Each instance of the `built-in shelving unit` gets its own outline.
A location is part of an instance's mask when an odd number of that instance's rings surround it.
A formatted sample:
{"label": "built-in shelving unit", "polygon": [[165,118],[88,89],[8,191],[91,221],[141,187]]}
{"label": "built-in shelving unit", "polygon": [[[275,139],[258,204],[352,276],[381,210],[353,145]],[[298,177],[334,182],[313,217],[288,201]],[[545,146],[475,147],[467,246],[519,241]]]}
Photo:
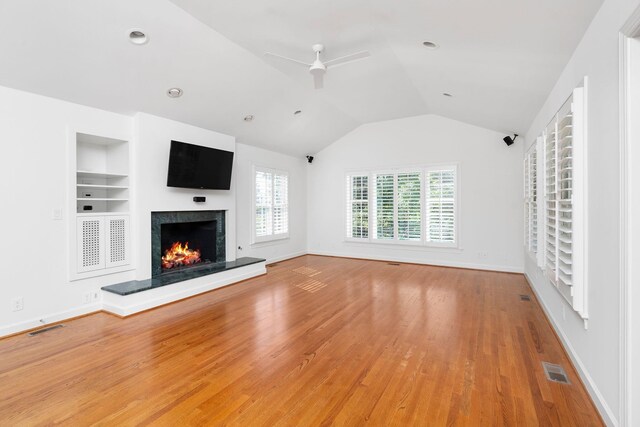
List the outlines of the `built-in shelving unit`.
{"label": "built-in shelving unit", "polygon": [[85,133],[75,132],[71,143],[75,143],[75,178],[74,187],[76,208],[74,257],[71,270],[73,279],[92,277],[130,269],[131,259],[130,232],[130,204],[129,145],[128,141]]}
{"label": "built-in shelving unit", "polygon": [[76,210],[78,214],[92,212],[108,214],[121,214],[129,212],[129,149],[127,141],[80,133],[76,133]]}

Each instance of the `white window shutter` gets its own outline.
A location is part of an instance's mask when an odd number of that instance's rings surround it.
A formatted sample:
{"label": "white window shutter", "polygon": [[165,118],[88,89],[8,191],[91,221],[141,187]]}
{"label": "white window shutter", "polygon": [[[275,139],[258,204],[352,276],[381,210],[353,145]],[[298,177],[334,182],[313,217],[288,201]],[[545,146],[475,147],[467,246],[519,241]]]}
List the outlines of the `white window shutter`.
{"label": "white window shutter", "polygon": [[274,177],[273,204],[273,234],[276,235],[288,233],[288,175],[275,173]]}
{"label": "white window shutter", "polygon": [[255,175],[255,233],[256,237],[264,237],[272,234],[273,213],[272,212],[272,188],[273,176],[271,173],[261,170],[256,170]]}
{"label": "white window shutter", "polygon": [[346,213],[346,237],[350,239],[369,239],[369,179],[368,175],[347,175],[346,184],[347,188]]}
{"label": "white window shutter", "polygon": [[430,242],[454,245],[456,240],[456,169],[436,169],[428,170],[425,177],[426,193],[426,240]]}
{"label": "white window shutter", "polygon": [[419,171],[412,173],[399,173],[397,176],[397,232],[399,240],[416,241],[420,241],[422,237],[421,227],[422,221],[421,214],[422,200],[421,181],[422,175]]}
{"label": "white window shutter", "polygon": [[561,108],[545,132],[544,146],[545,174],[545,263],[546,275],[564,297],[583,318],[587,319],[587,286],[585,270],[585,226],[584,181],[579,178],[584,176],[585,160],[585,119],[584,86],[574,90],[573,95]]}
{"label": "white window shutter", "polygon": [[287,173],[269,169],[256,167],[254,174],[254,242],[258,242],[271,240],[288,236],[289,228],[289,199],[288,191],[289,181]]}
{"label": "white window shutter", "polygon": [[394,174],[376,174],[374,181],[374,214],[373,218],[374,222],[374,238],[381,240],[393,240],[395,236],[395,199],[394,195],[395,191],[395,178]]}

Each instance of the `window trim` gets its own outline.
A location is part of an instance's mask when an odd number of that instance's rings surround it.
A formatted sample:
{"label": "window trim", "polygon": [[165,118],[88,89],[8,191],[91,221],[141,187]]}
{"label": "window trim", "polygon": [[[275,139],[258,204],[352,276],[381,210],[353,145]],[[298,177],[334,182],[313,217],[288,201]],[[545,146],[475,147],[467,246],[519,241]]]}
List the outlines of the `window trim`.
{"label": "window trim", "polygon": [[[251,184],[252,188],[251,195],[252,199],[251,200],[252,211],[251,216],[251,245],[257,245],[264,243],[289,239],[290,235],[289,231],[290,227],[290,192],[289,190],[290,176],[288,171],[284,170],[261,166],[253,164],[252,169],[252,175]],[[256,223],[256,172],[263,172],[270,173],[274,175],[283,175],[287,177],[287,232],[285,233],[272,234],[264,236],[257,236]],[[273,229],[273,209],[274,205],[273,200],[276,192],[272,191],[272,202],[271,206],[272,212],[272,231]]]}
{"label": "window trim", "polygon": [[[369,209],[368,238],[355,238],[347,236],[347,205],[348,201],[346,197],[343,198],[343,207],[344,241],[346,242],[382,245],[416,247],[427,248],[439,250],[461,250],[460,215],[460,171],[459,162],[448,162],[417,166],[404,167],[346,170],[344,174],[344,183],[348,182],[349,177],[356,176],[368,176],[368,191],[369,197],[368,201]],[[455,177],[454,218],[454,242],[429,242],[426,238],[427,225],[426,212],[427,205],[426,192],[426,172],[439,170],[454,170]],[[397,207],[398,198],[397,189],[397,174],[420,172],[421,180],[421,237],[420,241],[398,240]],[[373,192],[375,188],[375,175],[394,174],[394,239],[377,239],[373,237]],[[346,192],[348,188],[342,188]]]}

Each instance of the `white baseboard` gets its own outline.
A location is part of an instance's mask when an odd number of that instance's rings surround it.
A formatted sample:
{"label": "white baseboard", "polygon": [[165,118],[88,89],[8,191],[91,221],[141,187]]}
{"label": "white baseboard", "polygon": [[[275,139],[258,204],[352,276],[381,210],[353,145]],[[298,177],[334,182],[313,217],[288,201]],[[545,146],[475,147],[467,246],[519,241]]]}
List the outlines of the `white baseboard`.
{"label": "white baseboard", "polygon": [[617,427],[619,423],[614,413],[606,402],[594,381],[566,336],[539,293],[537,291],[529,275],[525,272],[525,277],[536,296],[547,318],[549,319],[552,326],[556,332],[587,390],[604,421],[609,426],[613,426]]}
{"label": "white baseboard", "polygon": [[266,273],[265,262],[261,262],[236,269],[197,278],[125,296],[115,294],[110,292],[102,291],[103,297],[103,310],[123,317],[180,300],[254,277],[261,275]]}
{"label": "white baseboard", "polygon": [[[106,311],[124,317],[145,310],[163,305],[257,276],[266,273],[265,262],[255,264],[179,283],[127,296],[122,296],[101,290],[102,300],[96,303],[83,305],[75,308],[42,316],[37,318],[0,327],[0,338],[50,324],[63,321],[80,316],[101,311]],[[217,279],[211,282],[212,277]]]}
{"label": "white baseboard", "polygon": [[498,265],[457,262],[444,261],[440,260],[418,259],[404,257],[390,256],[376,256],[354,253],[344,253],[310,250],[308,252],[309,255],[318,255],[339,257],[346,258],[356,258],[380,261],[387,261],[437,266],[462,268],[514,273],[523,273],[524,271],[523,267],[502,266]]}
{"label": "white baseboard", "polygon": [[39,327],[44,327],[49,324],[88,314],[102,310],[102,304],[98,302],[96,303],[83,305],[75,308],[42,316],[38,318],[12,324],[0,327],[0,337],[3,337]]}

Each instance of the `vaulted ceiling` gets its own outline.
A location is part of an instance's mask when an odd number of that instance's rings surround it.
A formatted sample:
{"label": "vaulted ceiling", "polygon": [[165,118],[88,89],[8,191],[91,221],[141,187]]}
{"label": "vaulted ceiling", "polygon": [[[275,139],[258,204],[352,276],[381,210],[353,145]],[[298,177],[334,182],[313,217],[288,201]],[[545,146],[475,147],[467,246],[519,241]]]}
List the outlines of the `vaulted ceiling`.
{"label": "vaulted ceiling", "polygon": [[[237,136],[237,141],[295,155],[315,153],[362,123],[432,113],[503,132],[525,132],[603,0],[269,0],[55,0],[5,0],[0,3],[0,85],[7,86],[122,113],[142,111]],[[371,51],[371,57],[328,70],[323,90],[314,90],[309,72],[298,65],[263,56],[268,51],[310,62],[314,42],[326,45],[325,60],[363,50]],[[132,28],[142,28],[151,40],[140,47],[129,42],[128,34]],[[184,96],[170,100],[164,92],[171,87],[183,88]],[[435,41],[440,47],[433,51],[422,46],[423,41]],[[250,123],[242,120],[247,114],[255,117]]]}

